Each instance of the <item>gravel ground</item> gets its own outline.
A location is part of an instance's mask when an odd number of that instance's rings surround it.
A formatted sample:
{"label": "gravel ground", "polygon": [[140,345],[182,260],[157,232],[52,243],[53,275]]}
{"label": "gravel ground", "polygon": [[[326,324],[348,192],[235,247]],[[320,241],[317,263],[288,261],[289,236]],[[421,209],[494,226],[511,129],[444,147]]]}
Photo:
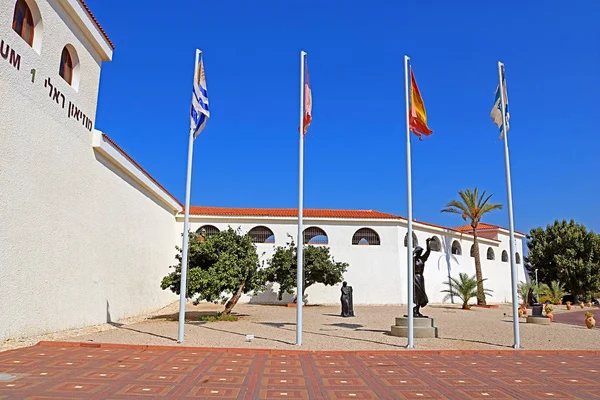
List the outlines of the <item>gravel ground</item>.
{"label": "gravel ground", "polygon": [[[295,329],[296,309],[280,306],[237,304],[234,310],[241,318],[236,322],[200,322],[197,317],[221,310],[222,306],[207,304],[196,306],[188,304],[186,311],[185,342],[182,346],[290,349],[299,349],[295,344]],[[408,339],[390,336],[389,331],[395,317],[403,315],[406,310],[405,306],[355,306],[355,318],[341,318],[339,306],[310,306],[304,308],[303,350],[389,350],[405,348]],[[441,338],[433,339],[415,339],[415,348],[420,349],[504,349],[511,348],[513,341],[512,309],[510,305],[505,304],[493,309],[476,308],[466,311],[455,305],[430,305],[423,309],[424,314],[434,318],[439,329]],[[41,340],[64,340],[68,341],[131,344],[177,345],[178,327],[178,303],[174,303],[150,316],[124,321],[17,341],[6,342],[0,346],[0,351],[34,344]],[[520,321],[521,344],[524,349],[598,349],[600,344],[600,329],[586,329],[583,318],[579,326],[556,323],[549,325],[526,324],[524,319]],[[554,314],[581,311],[578,307],[568,311],[562,306],[555,306]],[[246,334],[254,335],[254,340],[246,342]],[[600,316],[600,309],[594,308],[595,313]]]}

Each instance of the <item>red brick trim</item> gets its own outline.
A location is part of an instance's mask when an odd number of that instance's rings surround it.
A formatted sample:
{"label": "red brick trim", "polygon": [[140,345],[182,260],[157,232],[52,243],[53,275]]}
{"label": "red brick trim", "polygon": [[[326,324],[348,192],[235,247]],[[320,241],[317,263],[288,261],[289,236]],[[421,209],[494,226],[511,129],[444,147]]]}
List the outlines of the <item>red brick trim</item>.
{"label": "red brick trim", "polygon": [[87,5],[84,0],[79,0],[80,3],[84,9],[98,28],[105,38],[109,44],[112,49],[114,50],[114,45],[110,39],[107,34],[99,23],[90,9]]}
{"label": "red brick trim", "polygon": [[512,349],[500,350],[388,350],[299,350],[252,348],[197,347],[193,346],[174,346],[152,345],[124,344],[79,342],[40,341],[35,346],[60,347],[81,347],[111,349],[170,350],[196,350],[233,353],[303,354],[324,353],[353,354],[386,354],[390,355],[397,354],[442,355],[467,355],[484,354],[491,355],[514,354],[519,354],[521,353],[543,355],[563,354],[578,355],[600,355],[600,350],[527,350],[523,349],[519,350]]}

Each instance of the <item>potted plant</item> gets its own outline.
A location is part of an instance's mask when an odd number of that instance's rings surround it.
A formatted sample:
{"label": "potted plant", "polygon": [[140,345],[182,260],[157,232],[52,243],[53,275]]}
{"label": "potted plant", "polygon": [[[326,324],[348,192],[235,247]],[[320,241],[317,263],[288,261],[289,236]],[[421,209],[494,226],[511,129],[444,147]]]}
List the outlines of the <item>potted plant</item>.
{"label": "potted plant", "polygon": [[520,310],[522,311],[523,315],[527,315],[527,308],[525,303],[523,303],[522,305],[521,303]]}
{"label": "potted plant", "polygon": [[571,310],[571,303],[572,302],[568,301],[567,300],[566,305],[567,310]]}
{"label": "potted plant", "polygon": [[518,310],[518,317],[521,318],[522,318],[524,314],[523,313],[523,309],[521,306]]}
{"label": "potted plant", "polygon": [[584,302],[582,301],[580,301],[579,305],[581,306],[579,307],[583,309],[584,307]]}
{"label": "potted plant", "polygon": [[548,305],[545,308],[546,316],[551,319],[550,320],[552,323],[553,319],[553,314],[552,312],[554,308],[552,306]]}
{"label": "potted plant", "polygon": [[590,329],[594,328],[596,322],[591,312],[586,312],[585,314],[586,316],[585,323],[588,329]]}
{"label": "potted plant", "polygon": [[591,300],[587,302],[587,307],[592,307],[592,303]]}

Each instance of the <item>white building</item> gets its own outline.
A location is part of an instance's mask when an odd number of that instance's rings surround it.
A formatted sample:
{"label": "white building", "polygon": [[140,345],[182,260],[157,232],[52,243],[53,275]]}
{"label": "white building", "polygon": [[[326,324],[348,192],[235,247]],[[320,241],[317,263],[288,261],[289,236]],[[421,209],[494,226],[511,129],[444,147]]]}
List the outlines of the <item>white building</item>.
{"label": "white building", "polygon": [[[403,217],[371,210],[340,210],[304,209],[304,243],[319,246],[329,246],[335,260],[350,263],[344,278],[354,288],[354,304],[397,304],[406,302],[407,284],[406,259],[407,220]],[[269,259],[276,246],[285,246],[289,239],[288,235],[297,238],[297,209],[191,207],[190,214],[191,230],[210,234],[230,227],[250,233],[262,259]],[[475,275],[474,259],[472,255],[473,243],[472,229],[469,225],[456,228],[450,228],[413,220],[414,244],[425,248],[425,239],[433,237],[432,250],[424,273],[429,302],[441,303],[444,296],[440,291],[447,288],[448,276],[457,276],[461,272]],[[505,229],[495,225],[481,224],[478,228],[483,277],[488,279],[483,284],[494,292],[490,302],[511,302],[511,281],[509,257],[509,232]],[[307,289],[308,301],[312,303],[330,304],[339,302],[340,287],[316,285]],[[523,233],[516,233],[516,260],[519,268],[519,280],[526,280],[521,258]],[[277,296],[275,291],[252,298],[246,297],[244,301],[261,302],[276,302]],[[176,217],[179,222],[184,221],[181,213]]]}
{"label": "white building", "polygon": [[[98,89],[102,63],[112,60],[113,45],[83,0],[4,0],[0,5],[0,340],[86,326],[137,315],[160,308],[178,299],[173,293],[160,289],[160,282],[175,262],[174,246],[181,244],[182,222],[182,205],[107,136],[95,129]],[[334,258],[351,264],[345,278],[354,288],[354,304],[397,304],[406,299],[406,255],[403,240],[406,234],[406,220],[398,216],[372,211],[305,210],[307,234],[311,242],[326,240]],[[276,245],[285,245],[288,233],[296,237],[296,211],[289,209],[234,209],[193,207],[192,229],[208,225],[220,230],[232,226],[252,231],[260,255],[267,258]],[[454,277],[460,272],[474,273],[474,262],[468,254],[473,240],[467,228],[452,229],[416,221],[415,226],[417,242],[423,245],[427,237],[436,236],[440,250],[432,253],[425,272],[427,290],[432,302],[441,302],[441,290],[450,270]],[[485,225],[481,231],[482,268],[487,287],[495,291],[491,302],[510,301],[510,265],[504,260],[508,247],[508,232],[499,227]],[[311,303],[338,303],[339,287],[313,286],[307,292]],[[272,302],[276,295],[268,293],[246,301]],[[517,240],[517,253],[522,255],[522,241]],[[518,279],[525,280],[521,267]]]}

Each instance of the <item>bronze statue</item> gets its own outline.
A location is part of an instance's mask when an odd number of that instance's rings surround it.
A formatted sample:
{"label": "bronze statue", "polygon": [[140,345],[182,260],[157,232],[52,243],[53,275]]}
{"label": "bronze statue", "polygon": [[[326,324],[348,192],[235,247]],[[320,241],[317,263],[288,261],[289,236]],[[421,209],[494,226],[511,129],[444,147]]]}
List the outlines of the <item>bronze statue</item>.
{"label": "bronze statue", "polygon": [[344,317],[354,317],[353,307],[352,300],[352,286],[347,286],[347,282],[344,281],[341,290],[341,305],[342,309],[341,316]]}
{"label": "bronze statue", "polygon": [[414,277],[414,293],[413,300],[415,304],[413,311],[413,317],[426,317],[420,313],[420,308],[425,307],[428,303],[428,298],[425,289],[425,284],[423,275],[425,264],[431,252],[430,242],[433,238],[428,238],[426,241],[426,251],[423,255],[423,248],[419,246],[415,246],[413,253]]}
{"label": "bronze statue", "polygon": [[531,306],[537,305],[541,303],[538,302],[538,300],[533,291],[533,289],[531,286],[528,291],[528,296],[527,294],[528,301],[528,305]]}

